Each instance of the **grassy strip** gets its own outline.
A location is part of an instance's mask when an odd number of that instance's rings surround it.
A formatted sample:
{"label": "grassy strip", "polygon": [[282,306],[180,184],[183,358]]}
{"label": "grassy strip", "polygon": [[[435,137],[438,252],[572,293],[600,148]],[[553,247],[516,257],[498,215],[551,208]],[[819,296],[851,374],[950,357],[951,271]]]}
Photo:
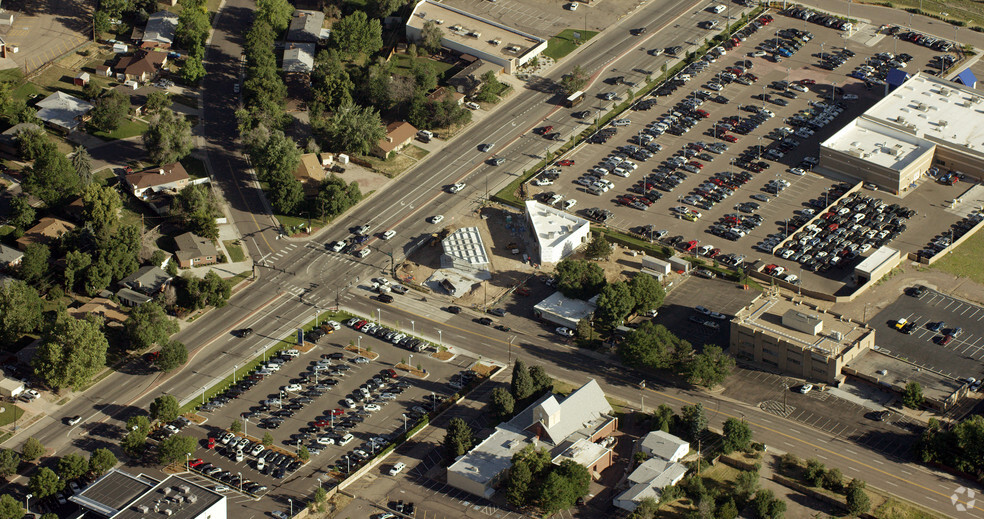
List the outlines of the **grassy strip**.
{"label": "grassy strip", "polygon": [[[579,30],[571,29],[566,29],[547,41],[547,47],[543,52],[544,55],[558,61],[574,51],[578,46],[587,42],[598,33],[594,31]],[[580,35],[579,39],[574,38],[575,33]]]}
{"label": "grassy strip", "polygon": [[225,247],[230,256],[229,261],[234,262],[240,262],[245,260],[246,258],[245,254],[242,248],[238,243],[238,240],[228,240],[223,242]]}
{"label": "grassy strip", "polygon": [[13,423],[17,420],[24,414],[24,410],[14,404],[2,406],[3,412],[0,412],[0,426],[4,426]]}
{"label": "grassy strip", "polygon": [[970,279],[978,283],[984,283],[984,271],[980,267],[980,258],[984,257],[984,232],[978,232],[966,240],[943,258],[933,264],[931,268],[949,273],[955,276]]}

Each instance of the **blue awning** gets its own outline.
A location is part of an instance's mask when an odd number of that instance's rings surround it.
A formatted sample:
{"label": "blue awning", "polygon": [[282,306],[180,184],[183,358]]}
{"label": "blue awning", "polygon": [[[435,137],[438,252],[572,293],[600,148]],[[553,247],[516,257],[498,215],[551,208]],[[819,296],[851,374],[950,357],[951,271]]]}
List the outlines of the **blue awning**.
{"label": "blue awning", "polygon": [[892,69],[887,73],[886,81],[891,88],[895,88],[899,86],[905,82],[911,75],[903,70],[897,69]]}
{"label": "blue awning", "polygon": [[976,84],[977,80],[976,77],[969,68],[960,72],[954,80],[954,81],[962,84],[971,88],[976,88]]}

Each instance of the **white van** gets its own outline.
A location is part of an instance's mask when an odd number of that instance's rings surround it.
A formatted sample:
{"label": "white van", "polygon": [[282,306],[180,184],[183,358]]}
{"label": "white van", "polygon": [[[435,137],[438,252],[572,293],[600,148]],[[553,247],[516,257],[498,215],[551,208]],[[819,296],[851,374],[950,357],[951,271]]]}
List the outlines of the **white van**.
{"label": "white van", "polygon": [[391,476],[395,476],[399,474],[404,469],[406,465],[402,462],[398,462],[390,469],[389,474]]}
{"label": "white van", "polygon": [[337,445],[343,446],[346,445],[352,441],[353,441],[354,437],[352,434],[346,434],[338,440]]}
{"label": "white van", "polygon": [[256,469],[259,471],[263,471],[265,467],[265,460],[262,458],[257,458],[256,461]]}
{"label": "white van", "polygon": [[722,13],[726,10],[726,6],[722,4],[721,4],[714,6],[711,10],[713,13],[718,14]]}
{"label": "white van", "polygon": [[281,351],[281,355],[283,355],[291,357],[295,357],[299,356],[299,351],[295,349],[287,349],[289,350],[285,350]]}

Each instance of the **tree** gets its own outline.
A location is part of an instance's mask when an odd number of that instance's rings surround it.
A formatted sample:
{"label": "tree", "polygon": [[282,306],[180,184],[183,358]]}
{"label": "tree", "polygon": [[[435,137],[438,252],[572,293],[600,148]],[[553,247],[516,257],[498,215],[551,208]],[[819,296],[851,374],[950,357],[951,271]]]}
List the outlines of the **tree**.
{"label": "tree", "polygon": [[606,283],[604,271],[598,264],[587,261],[567,258],[557,264],[554,276],[558,290],[568,297],[583,299],[588,299],[597,294]]}
{"label": "tree", "polygon": [[720,503],[715,513],[715,519],[736,519],[739,513],[734,499],[730,496]]}
{"label": "tree", "polygon": [[921,385],[917,382],[911,381],[906,384],[903,393],[903,403],[905,406],[913,409],[917,409],[921,407],[923,403],[923,397]]}
{"label": "tree", "polygon": [[740,501],[744,502],[754,495],[758,488],[760,475],[758,471],[754,470],[744,470],[739,473],[735,480],[734,489],[734,493]]}
{"label": "tree", "polygon": [[19,269],[22,277],[29,283],[36,284],[47,276],[49,268],[50,251],[48,246],[42,243],[32,243],[25,248]]}
{"label": "tree", "polygon": [[178,18],[178,23],[175,33],[175,37],[180,47],[186,49],[191,56],[198,56],[202,54],[211,28],[209,16],[205,2],[200,0],[181,0],[182,9]]}
{"label": "tree", "polygon": [[659,430],[666,432],[669,432],[670,427],[672,426],[675,414],[672,408],[666,404],[660,404],[653,412],[651,429],[654,431]]}
{"label": "tree", "polygon": [[823,488],[837,492],[841,491],[843,487],[843,475],[839,468],[833,468],[825,472],[822,479],[821,484]]}
{"label": "tree", "polygon": [[514,506],[521,508],[529,505],[528,495],[534,476],[528,464],[524,462],[517,463],[514,458],[513,464],[508,472],[507,479],[505,484],[506,496],[507,501]]}
{"label": "tree", "polygon": [[298,449],[298,458],[304,461],[310,460],[310,453],[306,445],[301,445]]}
{"label": "tree", "polygon": [[77,390],[88,384],[91,380],[105,365],[108,343],[101,330],[103,318],[89,313],[84,319],[78,319],[67,315],[61,316],[45,335],[31,362],[36,374],[45,384],[57,390],[66,387]]}
{"label": "tree", "polygon": [[91,162],[92,158],[85,147],[81,145],[77,145],[73,150],[71,161],[74,169],[79,177],[81,186],[86,187],[92,182],[92,166]]}
{"label": "tree", "polygon": [[736,418],[730,418],[723,424],[723,429],[724,437],[722,446],[725,453],[728,454],[736,450],[746,450],[750,445],[752,437],[752,432],[747,422]]}
{"label": "tree", "polygon": [[62,457],[58,460],[56,471],[59,477],[64,481],[69,481],[77,479],[85,475],[89,470],[89,464],[87,459],[81,455],[73,453]]}
{"label": "tree", "polygon": [[279,129],[270,134],[263,147],[254,154],[254,161],[258,169],[261,180],[269,182],[282,175],[288,175],[292,177],[300,162],[302,153],[293,139],[287,136]]}
{"label": "tree", "polygon": [[167,438],[160,443],[158,447],[158,459],[160,464],[168,464],[180,460],[184,460],[186,455],[194,453],[197,448],[197,443],[194,437],[180,435],[174,435]]}
{"label": "tree", "polygon": [[511,382],[510,389],[512,395],[516,401],[522,401],[531,396],[535,389],[533,381],[525,362],[518,358],[514,365]]}
{"label": "tree", "polygon": [[240,420],[236,419],[230,424],[229,431],[237,434],[242,432],[243,426],[242,422]]}
{"label": "tree", "polygon": [[663,287],[656,278],[646,273],[640,272],[635,275],[629,283],[630,290],[635,300],[635,306],[633,311],[637,313],[642,313],[657,309],[662,305],[666,295]]}
{"label": "tree", "polygon": [[9,494],[0,495],[0,519],[21,519],[25,514],[25,509],[21,506],[20,501]]}
{"label": "tree", "polygon": [[613,329],[621,325],[632,309],[635,305],[635,299],[627,284],[623,282],[608,283],[601,289],[600,296],[597,301],[597,308],[595,312],[595,320],[608,329]]}
{"label": "tree", "polygon": [[537,490],[537,503],[540,510],[545,516],[551,515],[561,510],[567,509],[574,505],[577,499],[587,494],[591,479],[587,468],[567,458],[555,469],[550,471]]}
{"label": "tree", "polygon": [[329,219],[344,213],[348,209],[358,203],[362,198],[362,194],[357,182],[354,181],[346,185],[344,181],[332,174],[331,176],[322,181],[318,194],[315,200],[315,205],[319,212],[320,217]]}
{"label": "tree", "polygon": [[161,349],[156,364],[163,372],[171,372],[187,362],[188,356],[188,352],[186,347],[182,342],[176,341],[168,341]]}
{"label": "tree", "polygon": [[169,93],[163,90],[155,90],[148,94],[144,106],[144,113],[151,115],[156,115],[171,109],[173,102]]}
{"label": "tree", "polygon": [[268,431],[263,434],[262,443],[265,447],[268,447],[273,444],[274,440],[272,434]]}
{"label": "tree", "polygon": [[538,395],[547,390],[552,390],[554,381],[546,372],[542,365],[536,365],[529,368],[529,372],[533,385],[533,394]]}
{"label": "tree", "polygon": [[385,137],[385,131],[382,125],[379,113],[375,108],[358,106],[349,100],[341,104],[331,115],[319,123],[316,127],[320,135],[322,148],[342,152],[346,151],[365,155],[369,153],[378,142]]}
{"label": "tree", "polygon": [[343,103],[352,101],[352,96],[355,86],[341,58],[336,50],[322,50],[316,55],[314,68],[311,74],[313,92],[317,108],[322,111],[332,111]]}
{"label": "tree", "polygon": [[180,71],[181,78],[185,83],[193,85],[198,83],[207,74],[201,57],[197,55],[191,55],[186,58]]}
{"label": "tree", "polygon": [[103,92],[101,96],[95,100],[94,106],[89,113],[90,117],[89,124],[95,128],[106,133],[110,133],[118,129],[124,118],[128,115],[130,106],[129,97],[123,92],[119,90],[111,89]]}
{"label": "tree", "polygon": [[618,346],[618,353],[620,358],[629,365],[657,369],[668,369],[679,363],[681,359],[689,359],[692,348],[689,342],[678,337],[662,325],[656,324],[650,320],[642,323],[637,329],[632,331]]}
{"label": "tree", "polygon": [[32,462],[37,460],[46,453],[45,446],[33,436],[28,438],[22,446],[21,451],[22,457],[25,462]]}
{"label": "tree", "polygon": [[197,235],[213,241],[218,239],[218,227],[215,220],[223,215],[218,201],[210,188],[200,184],[187,186],[179,192],[178,196],[174,198],[171,209],[171,216],[181,221],[182,227]]}
{"label": "tree", "polygon": [[17,472],[21,459],[20,455],[15,451],[11,449],[0,449],[0,477],[7,478],[17,473]]}
{"label": "tree", "polygon": [[333,25],[331,43],[345,59],[351,59],[361,54],[369,55],[374,53],[383,47],[381,23],[376,19],[369,20],[364,11],[358,10],[341,19]]}
{"label": "tree", "polygon": [[563,77],[561,80],[561,88],[568,94],[573,94],[574,92],[582,90],[587,83],[589,75],[582,69],[580,65],[575,65],[571,72]]}
{"label": "tree", "polygon": [[147,415],[136,415],[129,418],[126,423],[126,429],[127,433],[122,440],[121,445],[125,452],[133,456],[137,456],[143,453],[146,443],[147,436],[150,431],[150,421]]}
{"label": "tree", "polygon": [[82,194],[83,210],[83,220],[90,226],[98,241],[103,242],[116,232],[120,219],[120,212],[122,208],[122,201],[118,191],[112,187],[95,184],[88,184],[83,190]]}
{"label": "tree", "polygon": [[48,136],[45,130],[39,127],[29,127],[19,130],[16,135],[19,153],[24,160],[31,161],[35,160],[48,151],[55,151],[55,146]]}
{"label": "tree", "polygon": [[14,196],[10,201],[10,214],[9,223],[22,230],[26,230],[32,226],[36,219],[36,210],[30,205],[26,196]]}
{"label": "tree", "polygon": [[629,519],[653,519],[658,511],[659,509],[659,503],[652,497],[643,498],[637,505],[636,508],[629,517]]}
{"label": "tree", "polygon": [[771,490],[765,489],[760,489],[755,495],[753,502],[754,508],[757,515],[760,519],[781,519],[786,511],[786,503],[782,499],[776,498]]}
{"label": "tree", "polygon": [[478,93],[474,97],[479,101],[492,103],[498,101],[498,94],[503,90],[504,86],[497,78],[494,71],[489,71],[482,75],[482,85]]}
{"label": "tree", "polygon": [[26,191],[42,200],[49,208],[62,206],[79,192],[80,184],[79,178],[69,159],[52,146],[44,149],[36,158],[33,166],[25,171],[23,186]]}
{"label": "tree", "polygon": [[585,249],[585,256],[589,259],[597,260],[598,259],[607,259],[612,252],[612,247],[607,240],[603,232],[596,232],[593,235],[591,240]]}
{"label": "tree", "polygon": [[462,419],[457,417],[451,419],[449,422],[444,443],[445,452],[447,459],[453,460],[469,451],[473,444],[474,439],[472,430]]}
{"label": "tree", "polygon": [[36,289],[22,281],[16,280],[5,284],[0,284],[0,341],[9,344],[16,343],[24,334],[36,332],[42,324],[42,300]]}
{"label": "tree", "polygon": [[191,152],[193,145],[190,122],[181,114],[177,114],[171,110],[165,110],[153,118],[143,137],[143,141],[147,149],[148,154],[152,162],[159,165],[169,164],[177,161],[186,156]]}
{"label": "tree", "polygon": [[374,16],[381,19],[385,18],[399,9],[407,3],[406,0],[373,0],[371,3]]}
{"label": "tree", "polygon": [[423,24],[421,31],[421,39],[418,43],[419,47],[431,53],[435,53],[441,49],[443,37],[443,31],[439,25],[433,20],[428,20]]}
{"label": "tree", "polygon": [[505,389],[501,387],[496,387],[492,392],[490,396],[490,403],[493,414],[500,420],[504,420],[510,417],[514,411],[515,401],[514,397]]}
{"label": "tree", "polygon": [[807,465],[804,474],[804,478],[813,486],[820,486],[823,480],[824,475],[826,471],[825,465],[815,458],[807,459]]}
{"label": "tree", "polygon": [[852,516],[858,516],[869,512],[871,507],[870,499],[865,490],[866,485],[864,481],[854,478],[848,485],[846,491],[846,502],[849,514]]}
{"label": "tree", "polygon": [[91,454],[89,460],[89,468],[91,472],[98,477],[104,474],[117,465],[118,460],[113,452],[106,448],[96,448]]}
{"label": "tree", "polygon": [[129,319],[124,323],[124,333],[130,341],[131,349],[141,351],[156,345],[164,345],[170,336],[179,330],[179,325],[168,316],[161,305],[153,300],[135,307],[131,310]]}
{"label": "tree", "polygon": [[42,499],[55,494],[61,490],[63,483],[58,478],[54,471],[47,467],[42,467],[29,479],[28,488],[36,499]]}
{"label": "tree", "polygon": [[281,32],[287,29],[294,11],[294,7],[285,0],[257,0],[256,16],[264,20],[277,32]]}
{"label": "tree", "polygon": [[690,406],[682,407],[681,420],[682,425],[688,440],[693,441],[697,441],[702,433],[707,429],[708,420],[704,409],[701,403]]}
{"label": "tree", "polygon": [[593,340],[594,336],[594,331],[592,327],[591,320],[586,317],[580,319],[577,324],[576,330],[575,330],[577,338],[583,340],[588,341]]}
{"label": "tree", "polygon": [[177,400],[173,395],[165,394],[154,399],[150,406],[150,417],[154,420],[162,422],[169,422],[178,418],[180,406]]}
{"label": "tree", "polygon": [[684,368],[688,376],[689,383],[711,388],[721,383],[731,374],[735,364],[734,359],[724,353],[720,346],[705,344],[703,348],[703,352],[691,358]]}

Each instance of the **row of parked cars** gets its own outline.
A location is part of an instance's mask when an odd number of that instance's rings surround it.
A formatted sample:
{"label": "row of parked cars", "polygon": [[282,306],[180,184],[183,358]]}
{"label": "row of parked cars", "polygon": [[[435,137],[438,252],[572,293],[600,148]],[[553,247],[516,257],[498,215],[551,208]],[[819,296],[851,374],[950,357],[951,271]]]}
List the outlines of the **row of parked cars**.
{"label": "row of parked cars", "polygon": [[822,13],[818,13],[809,8],[795,7],[791,7],[782,12],[783,14],[828,27],[838,29],[842,31],[847,31],[853,29],[852,23],[840,17]]}
{"label": "row of parked cars", "polygon": [[984,213],[978,212],[974,212],[955,223],[946,231],[935,236],[926,247],[919,251],[919,255],[923,257],[931,258],[943,251],[955,241],[959,239],[981,222],[984,218]]}
{"label": "row of parked cars", "polygon": [[376,324],[360,318],[353,318],[345,322],[345,325],[355,330],[365,334],[374,336],[395,345],[414,352],[421,352],[429,343],[413,336],[387,327],[380,324]]}

